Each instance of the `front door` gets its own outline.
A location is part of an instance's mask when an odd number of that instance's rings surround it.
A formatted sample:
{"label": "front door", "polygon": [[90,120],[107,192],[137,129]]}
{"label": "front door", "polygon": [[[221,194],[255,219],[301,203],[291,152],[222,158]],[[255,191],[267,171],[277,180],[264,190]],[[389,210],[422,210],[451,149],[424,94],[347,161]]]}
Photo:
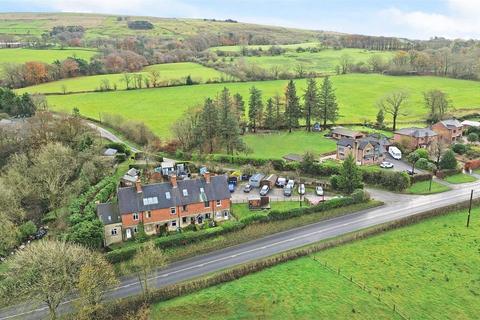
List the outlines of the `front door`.
{"label": "front door", "polygon": [[132,237],[131,230],[132,229],[126,229],[126,238],[129,239]]}

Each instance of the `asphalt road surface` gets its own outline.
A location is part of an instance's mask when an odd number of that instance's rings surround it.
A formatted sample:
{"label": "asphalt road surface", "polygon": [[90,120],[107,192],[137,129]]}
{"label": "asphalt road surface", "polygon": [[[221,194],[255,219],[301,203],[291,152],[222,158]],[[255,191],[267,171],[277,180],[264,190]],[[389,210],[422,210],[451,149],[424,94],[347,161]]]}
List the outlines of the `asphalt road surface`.
{"label": "asphalt road surface", "polygon": [[[254,260],[337,236],[401,218],[414,215],[429,210],[461,202],[469,199],[471,189],[474,189],[474,198],[480,197],[480,183],[466,184],[461,188],[439,194],[427,196],[415,196],[393,195],[382,191],[378,192],[378,197],[393,200],[381,207],[366,210],[339,217],[279,233],[245,243],[174,263],[162,270],[158,271],[150,277],[151,286],[158,288],[190,279]],[[29,303],[0,310],[0,320],[11,319],[45,319],[48,315],[48,309],[44,306],[36,307]],[[105,298],[110,299],[121,298],[140,294],[139,282],[133,277],[121,279],[121,284],[107,293]],[[60,305],[60,312],[68,312],[72,307],[72,299]]]}

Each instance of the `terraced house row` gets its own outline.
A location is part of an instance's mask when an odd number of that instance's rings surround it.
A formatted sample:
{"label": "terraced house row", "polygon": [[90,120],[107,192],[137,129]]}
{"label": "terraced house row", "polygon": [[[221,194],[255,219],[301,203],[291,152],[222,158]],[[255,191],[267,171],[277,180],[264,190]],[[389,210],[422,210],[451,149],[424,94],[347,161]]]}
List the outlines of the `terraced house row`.
{"label": "terraced house row", "polygon": [[207,172],[201,178],[188,180],[177,180],[176,175],[171,175],[168,182],[143,185],[138,179],[133,187],[120,187],[117,192],[117,203],[105,203],[97,205],[97,213],[105,228],[105,246],[130,239],[139,231],[139,224],[143,223],[145,232],[149,235],[159,234],[166,231],[174,231],[192,224],[201,224],[208,220],[222,221],[230,218],[231,197],[228,187],[227,177],[223,175],[212,176]]}

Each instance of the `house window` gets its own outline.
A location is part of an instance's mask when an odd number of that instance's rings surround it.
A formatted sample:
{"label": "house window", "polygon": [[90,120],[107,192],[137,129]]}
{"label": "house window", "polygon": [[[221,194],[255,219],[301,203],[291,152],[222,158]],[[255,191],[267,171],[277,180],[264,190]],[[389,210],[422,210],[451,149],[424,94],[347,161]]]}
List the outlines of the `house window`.
{"label": "house window", "polygon": [[185,223],[183,224],[187,223],[187,217],[183,217],[182,219],[182,223]]}
{"label": "house window", "polygon": [[210,207],[209,201],[204,201],[204,207],[206,208]]}
{"label": "house window", "polygon": [[137,213],[133,213],[133,220],[139,220],[139,214]]}
{"label": "house window", "polygon": [[117,228],[113,228],[111,231],[111,235],[113,236],[117,235]]}
{"label": "house window", "polygon": [[227,218],[229,216],[229,212],[228,211],[224,211],[224,217]]}
{"label": "house window", "polygon": [[146,213],[146,217],[147,219],[151,218],[151,211],[147,211]]}
{"label": "house window", "polygon": [[221,200],[216,200],[216,205],[217,207],[221,206]]}
{"label": "house window", "polygon": [[172,227],[176,227],[177,223],[177,222],[178,221],[175,220],[171,221],[171,225]]}
{"label": "house window", "polygon": [[171,214],[176,214],[176,208],[175,207],[171,207],[170,210],[171,210]]}
{"label": "house window", "polygon": [[136,226],[133,228],[133,232],[136,233],[138,232],[138,230]]}
{"label": "house window", "polygon": [[183,205],[182,208],[183,211],[187,211],[187,205]]}
{"label": "house window", "polygon": [[209,219],[210,218],[210,214],[208,213],[206,214],[205,215],[205,219]]}

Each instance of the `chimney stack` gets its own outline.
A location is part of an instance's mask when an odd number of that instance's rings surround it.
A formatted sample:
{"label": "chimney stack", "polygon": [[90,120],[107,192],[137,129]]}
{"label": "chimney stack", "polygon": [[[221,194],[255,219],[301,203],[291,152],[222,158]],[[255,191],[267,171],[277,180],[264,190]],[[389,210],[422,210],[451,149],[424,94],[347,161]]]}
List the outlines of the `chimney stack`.
{"label": "chimney stack", "polygon": [[171,183],[173,188],[176,188],[178,186],[177,183],[177,176],[174,174],[172,174],[168,177],[170,178],[170,183]]}
{"label": "chimney stack", "polygon": [[204,176],[206,183],[210,183],[211,179],[211,176],[210,171],[209,173],[208,171],[204,173]]}
{"label": "chimney stack", "polygon": [[137,193],[142,193],[142,187],[140,178],[137,178],[136,183],[135,181],[135,186]]}

